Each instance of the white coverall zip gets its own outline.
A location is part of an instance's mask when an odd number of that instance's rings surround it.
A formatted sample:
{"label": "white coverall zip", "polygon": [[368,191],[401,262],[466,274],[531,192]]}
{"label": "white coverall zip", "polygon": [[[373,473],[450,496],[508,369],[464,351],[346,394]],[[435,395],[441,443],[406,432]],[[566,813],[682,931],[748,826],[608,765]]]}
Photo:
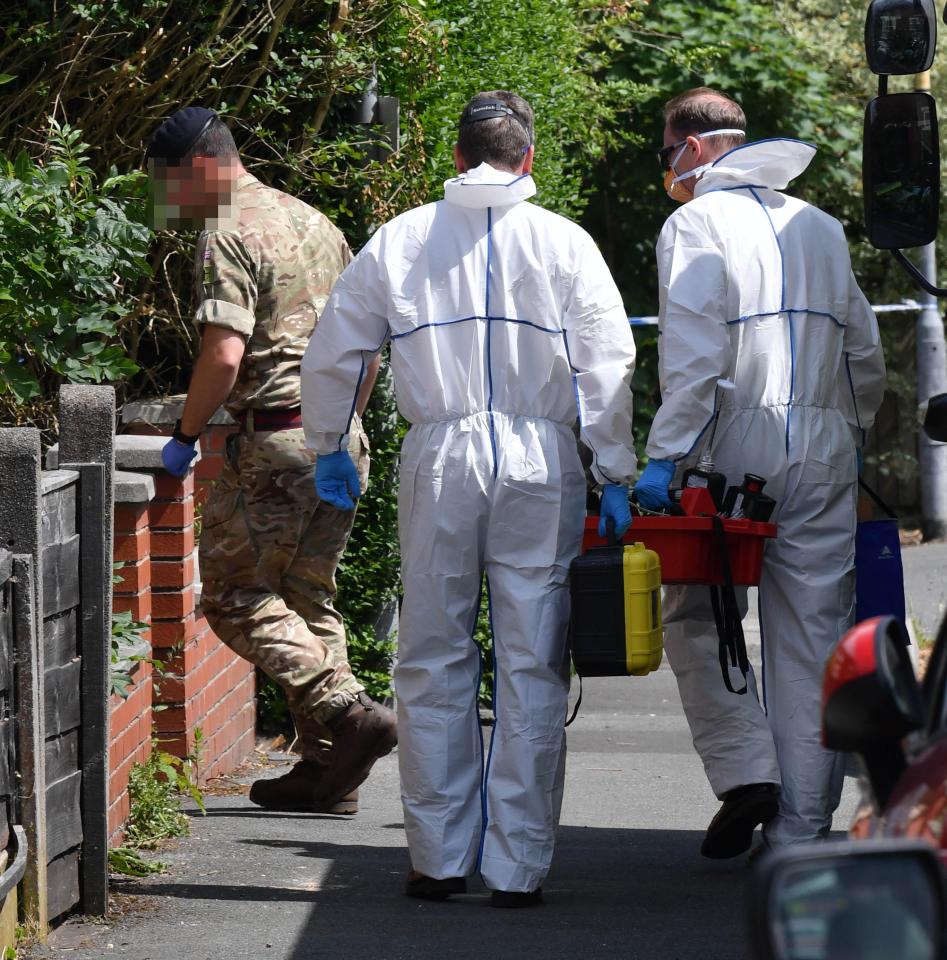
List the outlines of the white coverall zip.
{"label": "white coverall zip", "polygon": [[[635,348],[620,296],[596,246],[579,226],[525,201],[536,192],[531,176],[504,173],[484,164],[445,184],[445,200],[409,211],[380,228],[339,279],[302,363],[302,405],[308,443],[318,454],[340,449],[365,361],[388,340],[399,410],[412,425],[402,446],[399,509],[403,591],[395,681],[399,716],[399,757],[406,830],[413,869],[435,878],[466,876],[478,868],[491,889],[528,892],[540,886],[550,866],[562,790],[568,681],[568,566],[581,547],[586,488],[573,433],[578,405],[583,439],[594,453],[594,473],[601,482],[628,483],[634,475],[630,387]],[[483,572],[488,582],[496,668],[496,720],[489,757],[484,761],[477,706],[480,655],[473,639]]]}
{"label": "white coverall zip", "polygon": [[[853,618],[856,451],[873,422],[885,388],[885,370],[877,320],[853,277],[842,225],[819,209],[779,192],[809,165],[816,148],[799,141],[778,139],[747,144],[725,154],[698,180],[694,199],[669,217],[658,240],[661,403],[646,446],[649,457],[691,465],[702,450],[714,412],[716,380],[725,376],[737,385],[722,401],[712,454],[717,468],[735,485],[749,471],[768,479],[765,492],[776,499],[777,538],[766,545],[759,593],[765,715],[752,674],[747,696],[728,693],[720,677],[714,621],[706,587],[670,587],[665,594],[666,653],[675,673],[695,745],[717,797],[739,785],[781,783],[779,814],[763,831],[768,845],[775,846],[826,836],[841,792],[842,759],[821,747],[821,685],[826,658]],[[738,589],[738,599],[746,611],[746,589]]]}

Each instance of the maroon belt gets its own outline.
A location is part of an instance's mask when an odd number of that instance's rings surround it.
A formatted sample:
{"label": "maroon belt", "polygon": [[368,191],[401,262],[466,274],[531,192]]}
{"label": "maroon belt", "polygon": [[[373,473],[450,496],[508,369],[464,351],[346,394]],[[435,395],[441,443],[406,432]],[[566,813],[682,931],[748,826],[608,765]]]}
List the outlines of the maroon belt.
{"label": "maroon belt", "polygon": [[301,413],[301,407],[297,407],[268,410],[249,410],[238,413],[237,418],[243,429],[249,428],[255,432],[261,432],[300,428],[303,424]]}

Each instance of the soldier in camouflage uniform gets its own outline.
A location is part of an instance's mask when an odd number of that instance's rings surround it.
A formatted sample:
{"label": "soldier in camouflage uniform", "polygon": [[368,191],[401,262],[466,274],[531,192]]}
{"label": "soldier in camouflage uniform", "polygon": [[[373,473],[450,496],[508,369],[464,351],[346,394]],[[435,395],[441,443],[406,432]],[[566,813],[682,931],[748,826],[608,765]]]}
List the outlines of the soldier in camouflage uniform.
{"label": "soldier in camouflage uniform", "polygon": [[[196,249],[197,322],[204,334],[183,414],[162,454],[166,468],[177,476],[187,472],[200,431],[221,402],[242,426],[229,440],[224,472],[213,488],[203,511],[199,552],[204,615],[222,641],[273,678],[286,693],[297,731],[297,748],[303,759],[284,777],[255,782],[250,798],[265,808],[356,812],[356,789],[378,757],[390,751],[395,743],[394,713],[369,699],[348,664],[343,620],[334,607],[335,574],[355,516],[318,499],[312,478],[316,457],[305,446],[300,416],[300,361],[334,282],[352,256],[342,235],[322,214],[295,198],[262,184],[242,167],[228,127],[210,111],[188,107],[166,120],[148,148],[158,205],[176,221],[205,220]],[[364,493],[369,471],[368,442],[356,413],[347,443]],[[356,400],[358,414],[368,400],[377,365]]]}

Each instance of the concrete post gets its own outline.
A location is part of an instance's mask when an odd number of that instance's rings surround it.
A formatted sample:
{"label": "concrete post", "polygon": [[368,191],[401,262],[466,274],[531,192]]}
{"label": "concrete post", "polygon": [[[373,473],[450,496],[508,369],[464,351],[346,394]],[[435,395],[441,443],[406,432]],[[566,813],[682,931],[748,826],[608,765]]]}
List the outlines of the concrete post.
{"label": "concrete post", "polygon": [[36,573],[40,570],[41,532],[41,451],[39,430],[31,428],[0,428],[0,544],[15,555],[14,574],[17,580],[15,603],[17,682],[17,747],[21,777],[18,815],[26,831],[30,850],[29,863],[23,881],[25,914],[44,939],[48,922],[47,914],[44,707],[44,650],[42,640],[42,577]]}
{"label": "concrete post", "polygon": [[[937,394],[947,392],[947,346],[945,342],[944,324],[935,297],[922,290],[921,297],[922,308],[917,319],[916,335],[917,397],[919,403]],[[941,539],[947,536],[947,444],[933,442],[921,429],[919,436],[918,456],[922,514],[922,532],[925,540]],[[928,281],[937,286],[936,249],[934,242],[922,248],[920,269]],[[931,88],[930,71],[915,76],[915,90],[929,93]]]}
{"label": "concrete post", "polygon": [[81,744],[83,838],[81,863],[83,911],[90,914],[105,915],[108,903],[109,711],[110,687],[114,481],[115,394],[112,387],[64,385],[60,388],[60,430],[59,459],[61,468],[79,470],[81,480],[82,598],[81,656],[82,660],[82,717]]}
{"label": "concrete post", "polygon": [[[105,531],[107,556],[112,557],[112,532],[115,431],[116,416],[115,393],[113,387],[66,384],[60,387],[60,411],[59,464],[61,469],[70,469],[70,464],[97,463],[105,466],[105,513],[108,520]],[[111,609],[111,571],[108,572],[108,609]]]}

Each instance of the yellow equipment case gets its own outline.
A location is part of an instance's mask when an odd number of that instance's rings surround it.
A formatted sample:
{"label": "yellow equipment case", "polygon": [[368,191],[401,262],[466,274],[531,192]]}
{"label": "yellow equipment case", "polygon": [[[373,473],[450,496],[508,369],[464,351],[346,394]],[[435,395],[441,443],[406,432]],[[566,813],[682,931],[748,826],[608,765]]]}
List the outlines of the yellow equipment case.
{"label": "yellow equipment case", "polygon": [[661,604],[661,569],[658,554],[639,543],[592,548],[573,560],[570,568],[571,616],[570,632],[573,662],[580,676],[643,676],[659,668],[663,654]]}

